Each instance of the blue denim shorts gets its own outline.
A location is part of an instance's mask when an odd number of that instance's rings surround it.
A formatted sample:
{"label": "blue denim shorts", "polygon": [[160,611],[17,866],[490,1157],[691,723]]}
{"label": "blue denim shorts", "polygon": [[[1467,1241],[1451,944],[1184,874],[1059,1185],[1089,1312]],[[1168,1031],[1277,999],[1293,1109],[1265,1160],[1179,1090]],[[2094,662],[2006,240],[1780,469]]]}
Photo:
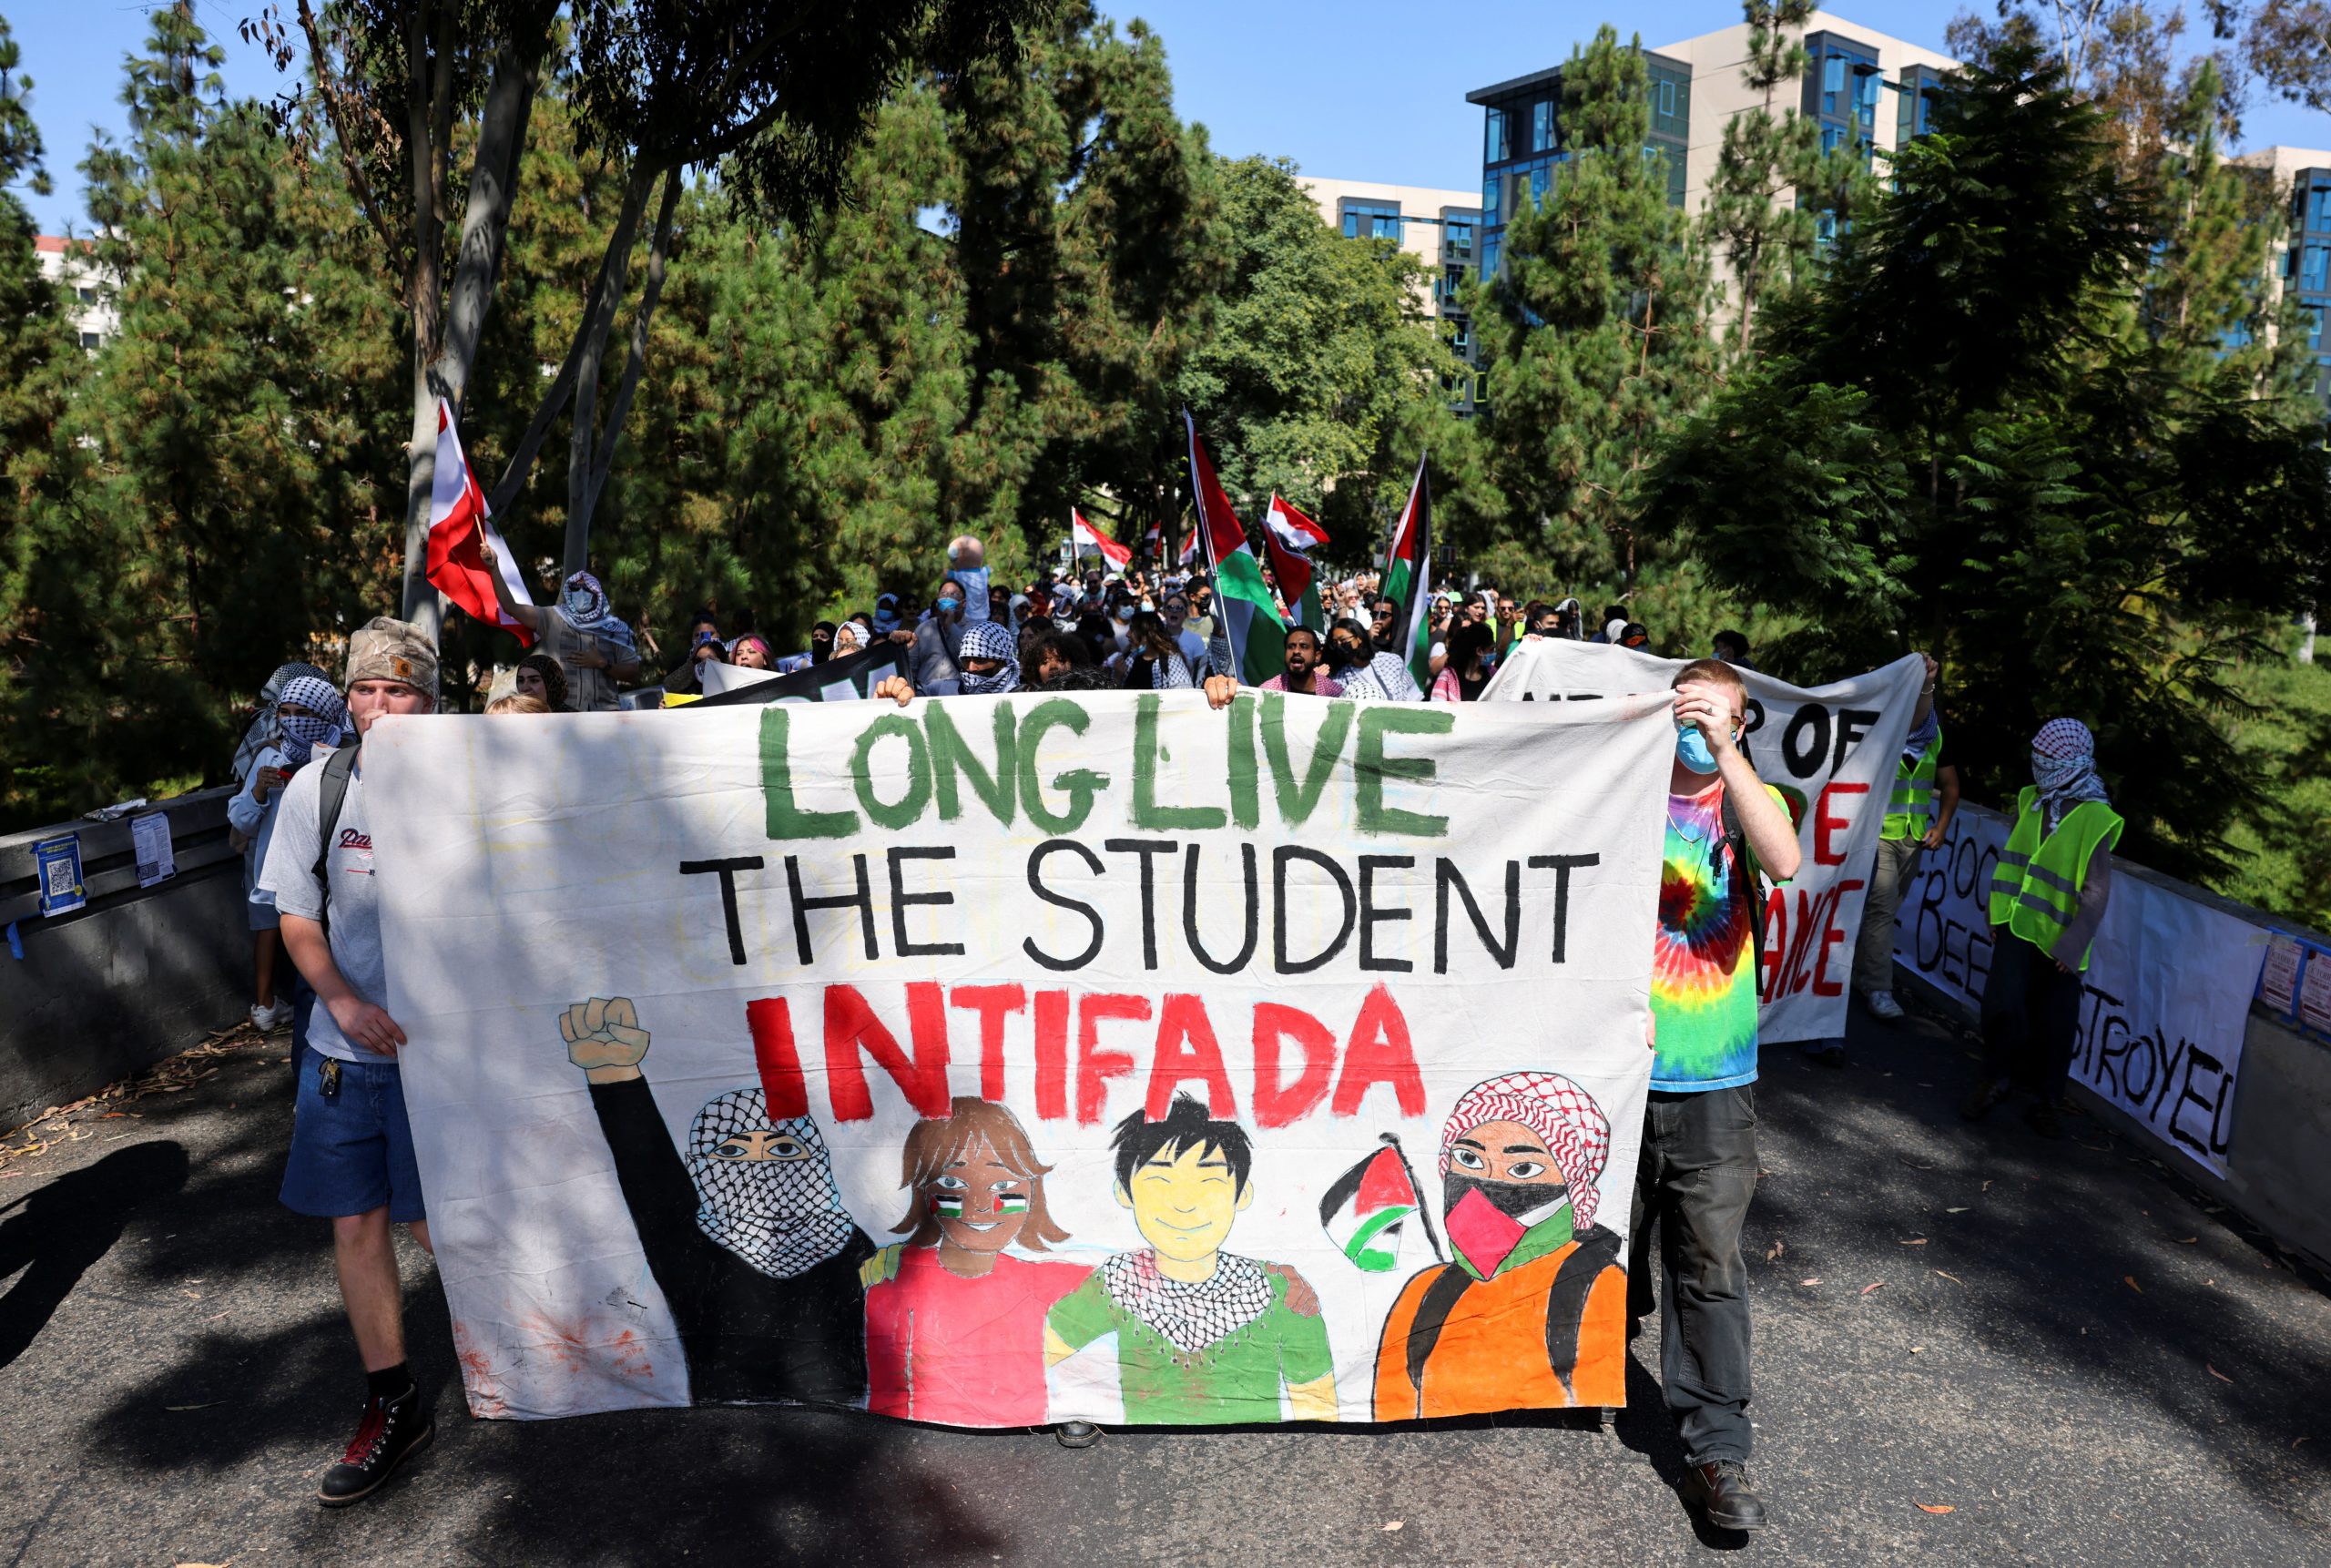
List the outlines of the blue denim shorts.
{"label": "blue denim shorts", "polygon": [[311,1048],[301,1048],[291,1147],[279,1198],[294,1212],[319,1217],[351,1217],[386,1207],[393,1222],[411,1223],[426,1217],[398,1065],[390,1060],[379,1064],[340,1062],[340,1091],[331,1099],[322,1094],[321,1074],[327,1058]]}

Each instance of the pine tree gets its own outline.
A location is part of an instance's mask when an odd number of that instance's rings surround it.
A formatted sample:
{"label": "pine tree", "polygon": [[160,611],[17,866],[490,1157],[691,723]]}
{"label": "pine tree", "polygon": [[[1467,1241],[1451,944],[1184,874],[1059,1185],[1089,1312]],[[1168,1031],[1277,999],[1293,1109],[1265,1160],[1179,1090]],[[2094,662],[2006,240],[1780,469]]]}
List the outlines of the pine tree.
{"label": "pine tree", "polygon": [[2101,765],[2130,824],[2126,852],[2177,875],[2222,871],[2224,828],[2256,799],[2256,772],[2226,749],[2220,727],[2237,704],[2225,681],[2230,660],[2257,647],[2261,630],[2314,597],[2331,551],[2331,480],[2319,432],[2237,362],[2198,372],[2193,347],[2208,337],[2204,311],[2191,343],[2132,329],[2149,275],[2156,214],[2119,172],[2112,121],[2028,46],[2008,46],[1940,106],[1934,130],[1898,154],[1894,185],[1816,286],[1772,319],[1768,354],[1666,444],[1645,514],[1692,550],[1720,585],[1804,619],[1797,644],[1766,650],[1784,672],[1861,667],[1925,646],[1949,669],[1952,746],[1976,798],[2005,801],[2028,779],[2028,738],[2044,719],[2069,712],[2096,729]]}
{"label": "pine tree", "polygon": [[1813,0],[1744,0],[1743,9],[1749,29],[1747,58],[1741,70],[1744,83],[1762,95],[1761,105],[1732,117],[1725,124],[1703,220],[1711,248],[1727,264],[1731,311],[1728,337],[1735,351],[1752,351],[1761,307],[1767,294],[1785,289],[1817,253],[1817,213],[1796,199],[1798,188],[1816,182],[1820,157],[1817,124],[1778,102],[1781,87],[1798,78],[1808,66],[1801,32],[1816,7]]}
{"label": "pine tree", "polygon": [[1608,25],[1564,67],[1562,126],[1565,160],[1542,204],[1524,204],[1507,229],[1504,275],[1478,286],[1470,308],[1487,351],[1491,407],[1483,422],[1497,482],[1514,514],[1508,525],[1520,540],[1547,551],[1568,580],[1632,579],[1644,560],[1634,534],[1638,488],[1662,428],[1694,410],[1709,393],[1714,355],[1706,318],[1707,267],[1691,224],[1669,199],[1664,158],[1649,154],[1647,72],[1639,46],[1623,46]]}
{"label": "pine tree", "polygon": [[15,188],[48,193],[42,143],[26,103],[34,83],[20,72],[21,52],[5,21],[0,21],[0,831],[40,823],[97,803],[110,758],[95,758],[77,743],[97,708],[105,673],[93,629],[112,593],[107,519],[83,515],[76,501],[80,456],[63,431],[72,395],[85,370],[62,290],[40,272],[35,222]]}

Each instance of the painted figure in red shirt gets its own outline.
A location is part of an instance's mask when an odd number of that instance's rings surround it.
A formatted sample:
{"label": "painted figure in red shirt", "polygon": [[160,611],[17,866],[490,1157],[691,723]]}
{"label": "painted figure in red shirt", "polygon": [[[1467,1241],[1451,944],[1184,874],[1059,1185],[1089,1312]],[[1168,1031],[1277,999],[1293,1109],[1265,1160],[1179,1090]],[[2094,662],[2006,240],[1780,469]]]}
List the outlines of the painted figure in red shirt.
{"label": "painted figure in red shirt", "polygon": [[1043,1179],[1051,1168],[1038,1160],[1024,1131],[1008,1108],[974,1097],[955,1097],[947,1118],[924,1118],[906,1135],[901,1184],[911,1193],[908,1214],[893,1230],[907,1239],[886,1247],[864,1266],[870,1410],[903,1418],[969,1426],[1033,1426],[1047,1420],[1043,1329],[1048,1309],[1084,1281],[1091,1268],[1083,1264],[1028,1257],[1068,1237],[1045,1209]]}

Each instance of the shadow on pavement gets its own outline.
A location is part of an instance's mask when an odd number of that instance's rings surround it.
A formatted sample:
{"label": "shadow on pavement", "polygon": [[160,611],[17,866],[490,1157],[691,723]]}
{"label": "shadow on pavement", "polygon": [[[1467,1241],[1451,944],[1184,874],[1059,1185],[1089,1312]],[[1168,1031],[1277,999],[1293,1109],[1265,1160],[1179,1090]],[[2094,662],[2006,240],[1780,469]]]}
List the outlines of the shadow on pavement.
{"label": "shadow on pavement", "polygon": [[89,1268],[110,1251],[138,1208],[177,1193],[186,1184],[189,1165],[185,1148],[174,1141],[154,1140],[122,1149],[28,1193],[0,1223],[0,1280],[22,1270],[22,1277],[0,1298],[0,1369],[7,1366],[28,1347]]}

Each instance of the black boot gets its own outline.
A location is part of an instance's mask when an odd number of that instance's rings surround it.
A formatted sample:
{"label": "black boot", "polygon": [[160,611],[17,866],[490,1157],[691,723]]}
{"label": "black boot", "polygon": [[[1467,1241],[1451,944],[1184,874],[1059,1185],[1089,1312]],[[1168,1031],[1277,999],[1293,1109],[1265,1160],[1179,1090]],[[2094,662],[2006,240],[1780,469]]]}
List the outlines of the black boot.
{"label": "black boot", "polygon": [[2010,1090],[2010,1080],[2004,1078],[1994,1079],[1987,1076],[1978,1082],[1962,1101],[1959,1108],[1959,1116],[1970,1121],[1980,1121],[1994,1107],[2007,1097]]}
{"label": "black boot", "polygon": [[1764,1505],[1748,1484],[1741,1461],[1720,1460],[1687,1467],[1681,1492],[1687,1505],[1701,1513],[1711,1526],[1746,1532],[1761,1528],[1767,1522]]}
{"label": "black boot", "polygon": [[367,1401],[361,1420],[341,1461],[328,1469],[319,1487],[319,1501],[325,1507],[340,1507],[361,1501],[382,1485],[407,1456],[426,1445],[433,1436],[433,1423],[415,1388],[409,1385],[403,1393],[391,1398],[374,1398]]}

